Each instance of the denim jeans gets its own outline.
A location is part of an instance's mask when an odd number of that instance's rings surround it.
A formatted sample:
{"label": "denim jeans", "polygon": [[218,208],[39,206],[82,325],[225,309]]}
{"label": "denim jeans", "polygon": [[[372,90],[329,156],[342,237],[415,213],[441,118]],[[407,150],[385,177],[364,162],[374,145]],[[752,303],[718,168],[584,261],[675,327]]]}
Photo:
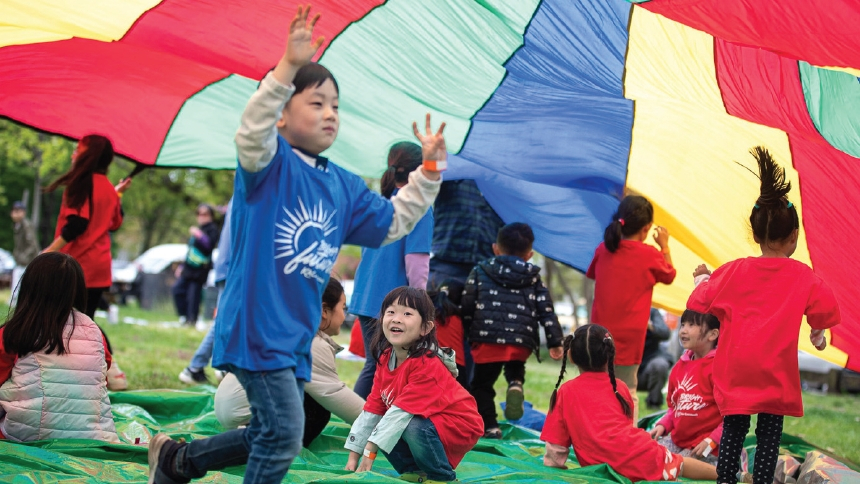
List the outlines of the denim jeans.
{"label": "denim jeans", "polygon": [[365,364],[360,373],[354,386],[354,392],[366,400],[372,389],[373,381],[376,369],[376,362],[373,358],[371,350],[371,344],[374,336],[377,330],[378,324],[375,319],[367,316],[358,316],[360,324],[365,352]]}
{"label": "denim jeans", "polygon": [[446,455],[436,428],[430,419],[414,416],[410,421],[399,440],[390,453],[383,453],[396,471],[400,474],[419,472],[425,472],[429,480],[452,481],[456,479],[456,474],[450,464]]}
{"label": "denim jeans", "polygon": [[[214,346],[215,326],[214,321],[206,335],[196,351],[189,365],[189,369],[196,372],[206,368],[209,364],[211,359]],[[218,290],[218,296],[216,306],[220,303],[221,296],[224,291],[224,281],[219,281],[215,283]]]}
{"label": "denim jeans", "polygon": [[192,279],[181,275],[172,289],[172,293],[177,311],[178,315],[185,317],[188,322],[196,322],[198,318],[203,289],[206,280],[201,281]]}
{"label": "denim jeans", "polygon": [[292,462],[301,450],[304,424],[303,395],[304,381],[296,379],[293,368],[273,371],[253,372],[230,366],[229,371],[235,375],[246,391],[252,414],[250,423],[247,428],[230,431],[205,439],[193,440],[176,453],[174,472],[188,479],[203,477],[208,471],[248,463],[243,483],[265,483],[280,482],[286,474]]}

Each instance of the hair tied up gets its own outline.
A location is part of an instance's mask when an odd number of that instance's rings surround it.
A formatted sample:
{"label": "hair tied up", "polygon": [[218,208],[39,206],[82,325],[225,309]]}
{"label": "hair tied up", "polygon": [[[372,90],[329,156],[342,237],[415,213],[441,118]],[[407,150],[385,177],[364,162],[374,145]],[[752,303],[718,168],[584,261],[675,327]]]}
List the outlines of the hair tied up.
{"label": "hair tied up", "polygon": [[610,343],[612,342],[612,338],[611,335],[608,334],[604,337],[603,342],[606,343]]}
{"label": "hair tied up", "polygon": [[621,225],[622,226],[626,225],[625,224],[625,222],[623,218],[619,218],[618,221]]}

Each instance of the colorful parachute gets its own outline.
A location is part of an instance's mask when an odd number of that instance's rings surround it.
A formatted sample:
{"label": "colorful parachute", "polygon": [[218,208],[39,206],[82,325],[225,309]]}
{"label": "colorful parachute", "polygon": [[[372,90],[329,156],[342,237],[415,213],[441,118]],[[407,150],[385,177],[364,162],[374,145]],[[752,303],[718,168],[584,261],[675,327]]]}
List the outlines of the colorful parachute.
{"label": "colorful parachute", "polygon": [[[794,189],[790,197],[801,209],[804,230],[796,258],[809,264],[835,288],[845,323],[833,330],[828,360],[860,371],[860,260],[853,236],[860,233],[860,170],[860,40],[860,4],[852,0],[832,0],[821,6],[798,0],[751,2],[740,0],[656,0],[634,6],[622,0],[449,0],[441,3],[416,0],[320,0],[313,6],[325,13],[316,30],[328,39],[319,60],[333,71],[340,84],[342,121],[338,141],[326,154],[344,166],[369,177],[381,174],[388,145],[411,137],[410,124],[428,111],[448,122],[447,138],[453,155],[449,176],[475,178],[503,219],[527,221],[536,228],[538,250],[581,269],[586,267],[620,196],[626,191],[644,194],[656,205],[657,222],[671,229],[674,258],[681,274],[676,283],[654,293],[657,304],[678,311],[692,288],[691,270],[702,261],[713,267],[756,251],[746,220],[757,191],[757,180],[735,161],[753,167],[748,148],[764,144],[788,170]],[[77,2],[0,0],[0,114],[40,129],[75,137],[94,131],[109,134],[120,153],[149,165],[218,168],[235,167],[232,139],[242,109],[260,77],[275,64],[283,50],[286,28],[298,2],[278,0],[88,0]]]}

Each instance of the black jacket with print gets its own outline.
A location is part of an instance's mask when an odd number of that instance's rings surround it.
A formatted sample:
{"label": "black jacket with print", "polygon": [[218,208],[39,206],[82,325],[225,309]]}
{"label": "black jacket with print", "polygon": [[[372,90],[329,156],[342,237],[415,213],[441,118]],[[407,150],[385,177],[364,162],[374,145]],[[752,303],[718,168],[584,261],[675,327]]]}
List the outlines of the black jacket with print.
{"label": "black jacket with print", "polygon": [[462,318],[471,342],[477,342],[525,346],[537,354],[540,346],[539,325],[544,326],[548,348],[562,346],[563,334],[554,310],[552,299],[539,274],[540,268],[515,256],[500,255],[481,262],[472,270],[466,282],[462,300]]}

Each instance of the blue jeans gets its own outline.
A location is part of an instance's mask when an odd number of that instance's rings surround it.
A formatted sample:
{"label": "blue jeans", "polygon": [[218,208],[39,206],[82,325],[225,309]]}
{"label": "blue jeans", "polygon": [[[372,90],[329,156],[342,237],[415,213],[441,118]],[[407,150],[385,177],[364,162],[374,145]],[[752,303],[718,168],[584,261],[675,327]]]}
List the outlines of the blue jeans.
{"label": "blue jeans", "polygon": [[[189,369],[195,372],[203,369],[209,365],[211,359],[214,346],[215,328],[215,324],[213,323],[203,340],[200,344],[189,365]],[[224,291],[224,281],[219,281],[215,283],[218,290],[218,297],[216,305],[220,302],[220,298]]]}
{"label": "blue jeans", "polygon": [[358,316],[362,333],[365,352],[365,364],[360,373],[354,386],[354,392],[366,400],[372,389],[373,381],[376,369],[376,362],[373,358],[371,350],[371,344],[377,330],[378,324],[375,319],[367,316]]}
{"label": "blue jeans", "polygon": [[296,379],[293,368],[273,371],[253,372],[230,366],[229,371],[234,373],[246,391],[252,415],[248,428],[229,431],[209,438],[192,441],[177,452],[174,471],[186,479],[202,478],[208,471],[248,463],[243,483],[266,483],[281,482],[295,457],[301,452],[304,427],[303,392],[304,381]]}
{"label": "blue jeans", "polygon": [[446,455],[436,428],[430,419],[414,416],[408,424],[401,437],[390,453],[383,453],[396,471],[400,474],[419,472],[425,472],[429,480],[452,481],[456,479],[456,474],[450,464]]}

